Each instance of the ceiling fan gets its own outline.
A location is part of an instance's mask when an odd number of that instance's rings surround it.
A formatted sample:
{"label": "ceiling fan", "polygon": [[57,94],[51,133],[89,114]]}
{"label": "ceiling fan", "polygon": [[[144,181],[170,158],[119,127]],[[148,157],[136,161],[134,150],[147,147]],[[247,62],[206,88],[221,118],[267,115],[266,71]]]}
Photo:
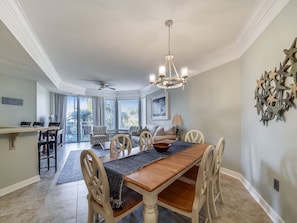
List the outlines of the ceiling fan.
{"label": "ceiling fan", "polygon": [[98,90],[101,90],[107,88],[113,90],[117,90],[109,84],[104,81],[100,81],[98,82],[99,88]]}

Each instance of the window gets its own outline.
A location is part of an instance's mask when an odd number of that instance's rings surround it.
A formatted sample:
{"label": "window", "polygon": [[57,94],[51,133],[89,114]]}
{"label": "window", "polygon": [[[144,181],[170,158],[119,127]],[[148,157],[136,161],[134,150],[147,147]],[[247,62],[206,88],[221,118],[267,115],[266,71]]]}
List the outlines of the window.
{"label": "window", "polygon": [[105,126],[106,124],[108,130],[112,130],[119,129],[126,130],[131,126],[138,126],[139,124],[139,99],[105,99],[104,103],[105,119]]}
{"label": "window", "polygon": [[127,99],[122,99],[118,100],[118,118],[119,124],[118,128],[121,129],[127,129],[131,126],[138,126],[139,124],[139,100],[137,99],[133,100]]}

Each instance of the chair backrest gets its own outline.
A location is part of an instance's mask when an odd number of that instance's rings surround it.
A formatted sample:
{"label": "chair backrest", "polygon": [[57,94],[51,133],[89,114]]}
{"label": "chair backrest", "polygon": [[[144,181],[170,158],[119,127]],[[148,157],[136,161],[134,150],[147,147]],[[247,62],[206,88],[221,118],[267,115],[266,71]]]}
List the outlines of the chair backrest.
{"label": "chair backrest", "polygon": [[154,142],[154,139],[152,133],[148,131],[142,131],[139,137],[139,141],[140,147],[145,146],[143,145],[147,146],[151,146]]}
{"label": "chair backrest", "polygon": [[202,132],[198,130],[193,129],[193,130],[188,131],[185,136],[185,141],[187,142],[200,143],[204,143],[204,136]]}
{"label": "chair backrest", "polygon": [[60,122],[49,122],[48,126],[51,127],[60,127]]}
{"label": "chair backrest", "polygon": [[215,149],[214,150],[214,175],[218,175],[220,170],[221,165],[223,160],[223,156],[225,144],[225,138],[223,137],[221,137],[216,145]]}
{"label": "chair backrest", "polygon": [[44,122],[33,122],[32,126],[35,127],[43,127],[44,126]]}
{"label": "chair backrest", "polygon": [[80,160],[81,168],[84,180],[88,190],[89,194],[88,193],[89,204],[90,206],[91,201],[95,201],[98,205],[95,206],[100,210],[102,217],[113,215],[113,211],[110,202],[110,193],[109,184],[106,172],[104,167],[102,163],[96,154],[91,150],[83,150],[80,156]]}
{"label": "chair backrest", "polygon": [[22,121],[20,124],[21,127],[30,127],[31,126],[31,122],[26,121]]}
{"label": "chair backrest", "polygon": [[195,208],[201,209],[197,207],[194,207],[195,203],[198,204],[202,204],[206,201],[208,190],[208,186],[210,182],[210,177],[212,176],[213,164],[213,155],[214,149],[213,145],[209,145],[205,151],[202,158],[199,168],[196,180],[195,191],[195,200],[193,204],[193,210],[197,209]]}
{"label": "chair backrest", "polygon": [[128,153],[130,153],[132,148],[132,144],[131,140],[129,136],[125,134],[116,134],[112,139],[110,145],[110,153],[114,153],[119,152],[126,150],[128,150]]}
{"label": "chair backrest", "polygon": [[93,134],[96,135],[106,135],[107,129],[107,127],[105,126],[93,126]]}

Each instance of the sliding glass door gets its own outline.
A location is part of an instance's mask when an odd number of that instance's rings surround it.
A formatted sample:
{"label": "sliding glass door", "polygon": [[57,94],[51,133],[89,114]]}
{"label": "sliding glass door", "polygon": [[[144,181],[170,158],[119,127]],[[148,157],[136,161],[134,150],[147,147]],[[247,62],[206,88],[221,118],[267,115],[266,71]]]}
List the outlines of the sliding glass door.
{"label": "sliding glass door", "polygon": [[89,134],[91,133],[91,129],[93,125],[92,104],[92,98],[88,97],[67,96],[66,127],[66,142],[75,142],[88,141],[89,139]]}

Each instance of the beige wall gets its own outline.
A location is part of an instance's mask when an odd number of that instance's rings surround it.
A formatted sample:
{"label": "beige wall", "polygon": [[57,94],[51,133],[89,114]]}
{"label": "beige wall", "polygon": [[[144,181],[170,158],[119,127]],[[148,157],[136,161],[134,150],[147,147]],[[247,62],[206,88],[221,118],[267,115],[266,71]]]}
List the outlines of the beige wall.
{"label": "beige wall", "polygon": [[16,138],[14,148],[13,150],[10,150],[9,141],[9,134],[0,134],[0,178],[1,176],[0,185],[0,197],[10,191],[9,190],[14,188],[14,189],[19,187],[15,185],[21,184],[25,185],[24,181],[33,181],[32,178],[37,179],[39,179],[38,168],[37,138],[37,132],[30,132],[26,133],[20,133]]}
{"label": "beige wall", "polygon": [[[41,85],[33,81],[17,78],[10,76],[0,74],[0,126],[18,126],[21,121],[39,121],[44,120],[47,126],[49,120],[50,110],[50,94],[48,90]],[[2,104],[2,97],[9,97],[14,98],[23,99],[23,106],[9,105]]]}
{"label": "beige wall", "polygon": [[[277,213],[287,222],[296,222],[297,216],[297,149],[296,145],[297,121],[297,113],[296,109],[292,108],[285,114],[286,122],[276,121],[269,121],[267,128],[259,122],[260,118],[257,114],[255,107],[254,93],[256,86],[256,81],[264,71],[269,71],[279,66],[285,57],[283,50],[290,48],[293,41],[297,36],[296,16],[297,8],[297,0],[291,0],[285,8],[262,34],[241,59],[242,91],[242,122],[241,159],[243,174],[253,186]],[[276,178],[280,181],[280,193],[276,192],[273,188],[273,179]],[[296,98],[294,103],[297,104]]]}
{"label": "beige wall", "polygon": [[[33,81],[17,78],[11,76],[1,75],[0,73],[0,126],[10,125],[17,126],[19,125],[21,121],[32,121],[36,119],[36,83]],[[2,97],[9,97],[14,98],[23,99],[23,106],[10,105],[2,104]]]}
{"label": "beige wall", "polygon": [[[297,218],[297,210],[296,206],[297,194],[297,149],[295,140],[297,132],[297,110],[292,108],[285,114],[286,122],[271,120],[266,128],[261,122],[255,107],[254,93],[256,85],[256,81],[264,71],[268,71],[278,67],[285,57],[283,50],[290,48],[293,41],[297,36],[297,26],[295,25],[297,8],[297,0],[291,0],[288,4],[241,58],[237,60],[191,78],[185,90],[177,89],[168,91],[170,104],[169,109],[171,117],[176,113],[181,114],[184,121],[183,134],[188,130],[195,128],[201,130],[205,135],[206,142],[215,144],[220,136],[224,136],[226,140],[226,148],[223,165],[227,168],[241,173],[285,222],[295,222]],[[280,191],[276,192],[273,188],[273,178],[280,180]],[[150,105],[149,96],[147,105]],[[148,114],[151,108],[148,107]]]}
{"label": "beige wall", "polygon": [[215,144],[221,136],[225,136],[226,144],[225,157],[223,162],[223,166],[234,171],[241,172],[240,155],[241,125],[241,116],[240,112],[241,106],[240,83],[240,66],[239,61],[234,61],[224,65],[205,73],[192,77],[188,83],[184,90],[178,89],[172,90],[169,92],[170,98],[170,108],[171,114],[180,113],[184,122],[181,133],[183,138],[185,132],[191,129],[198,129],[204,133],[206,143]]}
{"label": "beige wall", "polygon": [[37,83],[37,94],[36,98],[37,104],[36,110],[37,116],[36,120],[42,120],[45,122],[45,126],[47,126],[49,121],[50,111],[50,92],[45,88],[41,85]]}

